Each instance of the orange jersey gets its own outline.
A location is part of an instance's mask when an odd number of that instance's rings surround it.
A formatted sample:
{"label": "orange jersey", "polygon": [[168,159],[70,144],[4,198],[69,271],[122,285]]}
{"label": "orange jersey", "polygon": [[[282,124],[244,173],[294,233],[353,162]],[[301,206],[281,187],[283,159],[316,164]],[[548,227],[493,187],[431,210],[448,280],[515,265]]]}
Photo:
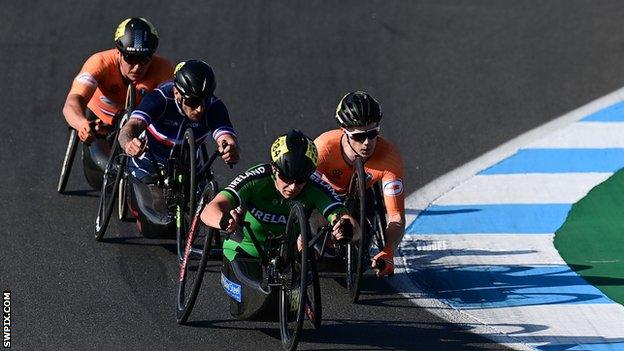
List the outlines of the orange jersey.
{"label": "orange jersey", "polygon": [[[373,156],[367,160],[364,166],[365,173],[371,177],[367,182],[367,189],[377,182],[381,181],[387,213],[391,215],[404,215],[403,168],[402,159],[397,149],[387,140],[379,136],[377,142]],[[329,183],[340,193],[346,193],[354,169],[344,160],[341,148],[341,140],[343,133],[341,129],[336,129],[324,133],[317,137],[314,142],[318,149],[318,171],[323,175],[323,179]]]}
{"label": "orange jersey", "polygon": [[[93,54],[84,64],[79,74],[75,77],[69,94],[77,94],[89,100],[88,107],[95,115],[106,123],[111,124],[113,117],[124,108],[128,86],[124,81],[119,68],[119,55],[117,49],[111,49]],[[173,77],[173,65],[167,60],[154,54],[145,76],[142,80],[135,82],[137,94],[137,105],[145,94],[155,88],[161,83]]]}

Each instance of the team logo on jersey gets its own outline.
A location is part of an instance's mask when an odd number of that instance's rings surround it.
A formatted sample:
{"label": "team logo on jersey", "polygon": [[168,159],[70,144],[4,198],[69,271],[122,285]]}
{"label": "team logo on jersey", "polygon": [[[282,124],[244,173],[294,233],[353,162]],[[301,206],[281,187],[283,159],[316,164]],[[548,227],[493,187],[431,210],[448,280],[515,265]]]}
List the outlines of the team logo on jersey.
{"label": "team logo on jersey", "polygon": [[342,176],[343,174],[342,170],[338,169],[334,169],[333,171],[332,169],[332,175],[334,178],[338,178]]}
{"label": "team logo on jersey", "polygon": [[286,216],[282,214],[277,214],[267,213],[257,209],[258,208],[252,207],[249,212],[259,221],[264,223],[277,224],[286,224],[287,220]]}
{"label": "team logo on jersey", "polygon": [[401,179],[396,179],[391,181],[387,181],[383,183],[383,191],[384,195],[391,196],[397,196],[401,194],[403,190],[403,184]]}

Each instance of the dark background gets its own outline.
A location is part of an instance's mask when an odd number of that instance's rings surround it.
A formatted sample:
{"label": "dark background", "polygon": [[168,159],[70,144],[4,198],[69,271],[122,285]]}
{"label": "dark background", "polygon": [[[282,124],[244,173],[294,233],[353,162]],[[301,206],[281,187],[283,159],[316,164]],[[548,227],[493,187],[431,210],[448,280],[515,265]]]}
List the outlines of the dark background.
{"label": "dark background", "polygon": [[[624,4],[618,1],[499,1],[434,0],[430,1],[195,1],[177,2],[131,1],[5,1],[0,16],[0,73],[2,88],[3,141],[0,156],[2,183],[0,187],[0,285],[13,291],[13,345],[15,349],[218,349],[275,349],[279,345],[277,324],[238,322],[231,319],[215,273],[208,276],[189,328],[175,325],[174,313],[177,267],[172,242],[139,239],[132,224],[112,222],[107,243],[95,243],[92,236],[98,193],[89,191],[77,161],[68,186],[71,195],[58,195],[55,190],[66,141],[66,127],[60,111],[72,80],[89,54],[112,47],[115,27],[126,17],[144,16],[153,22],[161,35],[159,53],[175,62],[192,58],[204,59],[215,68],[218,82],[217,93],[227,104],[240,138],[243,160],[233,173],[221,165],[217,168],[221,185],[249,166],[267,160],[269,142],[290,128],[300,128],[312,137],[335,126],[332,114],[340,97],[350,90],[366,89],[382,103],[384,114],[381,133],[396,144],[404,156],[408,193],[518,135],[622,86],[622,23]],[[360,306],[348,304],[344,290],[332,279],[324,278],[323,292],[326,322],[320,331],[305,330],[301,349],[496,349],[500,346],[469,333],[470,327],[446,322],[409,303],[384,282],[372,280]]]}

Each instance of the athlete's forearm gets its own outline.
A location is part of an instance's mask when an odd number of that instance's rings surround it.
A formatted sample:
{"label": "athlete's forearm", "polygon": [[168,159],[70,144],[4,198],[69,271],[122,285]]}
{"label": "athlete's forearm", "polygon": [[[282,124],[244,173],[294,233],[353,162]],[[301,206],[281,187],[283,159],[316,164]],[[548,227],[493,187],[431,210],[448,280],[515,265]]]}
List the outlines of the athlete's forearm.
{"label": "athlete's forearm", "polygon": [[68,95],[63,108],[63,114],[65,119],[70,126],[75,129],[79,129],[81,124],[88,118],[85,115],[86,104],[87,106],[86,100],[82,96],[75,94]]}
{"label": "athlete's forearm", "polygon": [[386,248],[390,248],[394,254],[403,237],[405,232],[405,218],[402,216],[397,216],[397,218],[393,218],[392,215],[389,219],[388,224],[386,230]]}
{"label": "athlete's forearm", "polygon": [[118,140],[120,145],[125,149],[127,144],[132,140],[140,135],[147,127],[145,123],[139,119],[133,118],[128,121],[122,128],[119,132]]}
{"label": "athlete's forearm", "polygon": [[230,212],[231,208],[229,201],[225,196],[218,194],[212,201],[205,206],[200,215],[201,221],[210,227],[219,229],[221,226],[221,220],[223,215]]}

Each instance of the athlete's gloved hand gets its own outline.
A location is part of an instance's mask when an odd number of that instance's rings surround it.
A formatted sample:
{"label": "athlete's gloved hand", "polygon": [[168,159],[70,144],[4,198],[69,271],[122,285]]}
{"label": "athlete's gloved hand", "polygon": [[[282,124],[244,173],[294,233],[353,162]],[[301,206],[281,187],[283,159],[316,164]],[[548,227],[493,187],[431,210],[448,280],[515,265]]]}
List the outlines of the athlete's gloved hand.
{"label": "athlete's gloved hand", "polygon": [[394,273],[394,265],[393,261],[394,257],[394,253],[390,250],[388,248],[384,248],[384,249],[376,255],[372,260],[371,267],[375,270],[378,277],[388,276],[392,276]]}

